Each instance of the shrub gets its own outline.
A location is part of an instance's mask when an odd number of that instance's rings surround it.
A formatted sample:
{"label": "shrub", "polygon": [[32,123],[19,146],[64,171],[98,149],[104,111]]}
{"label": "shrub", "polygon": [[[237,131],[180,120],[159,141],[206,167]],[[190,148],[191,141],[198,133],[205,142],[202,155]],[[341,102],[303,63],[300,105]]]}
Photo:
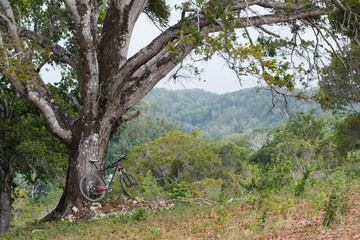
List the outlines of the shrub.
{"label": "shrub", "polygon": [[158,184],[156,179],[152,174],[150,169],[147,173],[146,177],[143,179],[142,184],[143,196],[146,197],[154,198],[161,197],[163,194],[163,190]]}
{"label": "shrub", "polygon": [[323,221],[323,226],[327,227],[331,225],[338,220],[339,216],[346,215],[348,211],[350,203],[350,198],[349,196],[350,192],[350,188],[352,180],[352,176],[346,176],[343,171],[336,171],[329,175],[327,180],[323,183],[326,187],[331,189],[329,195],[323,192],[319,194],[319,196],[315,199],[313,204],[315,205],[317,210],[324,210]]}
{"label": "shrub", "polygon": [[303,177],[298,181],[295,183],[295,187],[294,192],[295,196],[299,196],[303,194],[305,190],[305,186],[307,181],[309,178],[311,173],[315,166],[314,164],[310,164],[303,173]]}
{"label": "shrub", "polygon": [[188,183],[182,182],[180,183],[179,183],[173,188],[171,193],[169,193],[169,197],[173,199],[185,199],[189,197],[189,190]]}
{"label": "shrub", "polygon": [[205,178],[205,179],[191,183],[190,188],[190,189],[192,193],[192,197],[198,197],[202,198],[215,200],[218,196],[223,182],[221,179],[216,180],[212,178]]}

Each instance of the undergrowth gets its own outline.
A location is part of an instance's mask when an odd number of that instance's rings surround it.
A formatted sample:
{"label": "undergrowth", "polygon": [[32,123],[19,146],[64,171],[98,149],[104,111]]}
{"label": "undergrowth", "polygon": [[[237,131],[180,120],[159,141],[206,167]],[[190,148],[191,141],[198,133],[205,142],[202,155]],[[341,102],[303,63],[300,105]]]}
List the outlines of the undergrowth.
{"label": "undergrowth", "polygon": [[[349,211],[356,204],[351,201],[359,201],[359,198],[350,197],[358,192],[359,180],[345,176],[343,172],[333,172],[325,181],[316,183],[310,187],[305,187],[301,198],[292,191],[293,187],[263,190],[245,194],[238,198],[225,200],[221,198],[216,203],[199,205],[188,203],[184,204],[180,200],[173,209],[165,209],[147,210],[141,207],[125,214],[92,220],[81,221],[72,223],[66,221],[62,222],[35,223],[29,224],[25,227],[17,228],[2,236],[2,239],[101,239],[105,238],[114,239],[207,239],[215,238],[226,239],[261,239],[280,234],[287,231],[298,231],[302,225],[298,223],[299,229],[293,229],[292,222],[308,219],[315,228],[324,226],[328,229],[337,224]],[[306,229],[307,234],[311,234],[311,229]]]}

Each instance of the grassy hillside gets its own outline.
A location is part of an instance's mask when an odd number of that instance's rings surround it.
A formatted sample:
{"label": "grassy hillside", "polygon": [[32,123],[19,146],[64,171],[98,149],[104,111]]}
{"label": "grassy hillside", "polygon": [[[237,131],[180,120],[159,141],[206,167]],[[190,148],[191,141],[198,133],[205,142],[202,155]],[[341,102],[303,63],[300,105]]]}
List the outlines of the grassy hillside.
{"label": "grassy hillside", "polygon": [[[209,136],[214,137],[238,132],[246,129],[263,128],[272,128],[280,125],[286,122],[288,117],[281,109],[277,108],[270,111],[272,107],[272,99],[270,91],[260,90],[259,92],[254,88],[245,89],[230,93],[220,95],[202,90],[197,89],[185,90],[178,90],[174,91],[156,88],[151,91],[145,100],[157,105],[155,112],[165,119],[171,119],[179,122],[180,128],[184,131],[188,132],[192,129],[196,129],[201,130]],[[307,112],[313,108],[320,113],[320,109],[317,104],[303,103],[293,101],[288,105],[293,112],[302,111]]]}
{"label": "grassy hillside", "polygon": [[[1,239],[106,239],[313,239],[358,239],[360,235],[360,230],[358,226],[358,220],[360,216],[358,207],[360,203],[359,182],[353,182],[349,197],[349,203],[346,213],[336,216],[336,222],[324,228],[323,222],[327,212],[339,207],[339,202],[331,206],[322,203],[329,199],[325,196],[321,198],[321,191],[329,192],[323,187],[308,188],[303,198],[296,198],[287,192],[277,192],[269,196],[259,195],[248,195],[241,198],[230,200],[224,203],[215,203],[199,205],[189,203],[182,203],[178,202],[172,208],[162,208],[154,210],[146,210],[149,202],[136,203],[127,213],[92,220],[71,222],[66,221],[47,223],[35,223],[22,228],[18,228],[1,237]],[[108,213],[112,211],[107,209]]]}

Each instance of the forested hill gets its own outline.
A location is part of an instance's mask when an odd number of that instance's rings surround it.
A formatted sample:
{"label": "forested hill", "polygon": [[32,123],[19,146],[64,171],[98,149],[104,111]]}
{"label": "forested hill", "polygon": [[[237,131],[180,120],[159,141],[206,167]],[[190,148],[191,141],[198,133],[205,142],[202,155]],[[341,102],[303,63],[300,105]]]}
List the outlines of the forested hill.
{"label": "forested hill", "polygon": [[[234,92],[219,95],[217,94],[198,89],[182,90],[170,90],[155,88],[144,99],[158,106],[153,110],[163,118],[177,121],[183,131],[189,131],[192,129],[198,129],[203,131],[211,137],[238,132],[245,129],[254,128],[265,128],[278,126],[286,122],[288,116],[279,109],[274,109],[270,112],[272,105],[272,99],[270,91],[260,90],[259,92],[254,88],[245,89]],[[316,112],[322,111],[317,104],[306,104],[292,101],[289,106],[294,112],[299,111],[307,112],[314,107]]]}

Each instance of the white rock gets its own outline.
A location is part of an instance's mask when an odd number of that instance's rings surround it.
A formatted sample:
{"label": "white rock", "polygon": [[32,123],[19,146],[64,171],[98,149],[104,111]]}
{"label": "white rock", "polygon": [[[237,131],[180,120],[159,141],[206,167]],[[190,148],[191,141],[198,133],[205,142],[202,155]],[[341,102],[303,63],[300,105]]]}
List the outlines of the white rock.
{"label": "white rock", "polygon": [[77,207],[75,206],[74,205],[72,209],[73,211],[73,212],[77,213],[79,211]]}

